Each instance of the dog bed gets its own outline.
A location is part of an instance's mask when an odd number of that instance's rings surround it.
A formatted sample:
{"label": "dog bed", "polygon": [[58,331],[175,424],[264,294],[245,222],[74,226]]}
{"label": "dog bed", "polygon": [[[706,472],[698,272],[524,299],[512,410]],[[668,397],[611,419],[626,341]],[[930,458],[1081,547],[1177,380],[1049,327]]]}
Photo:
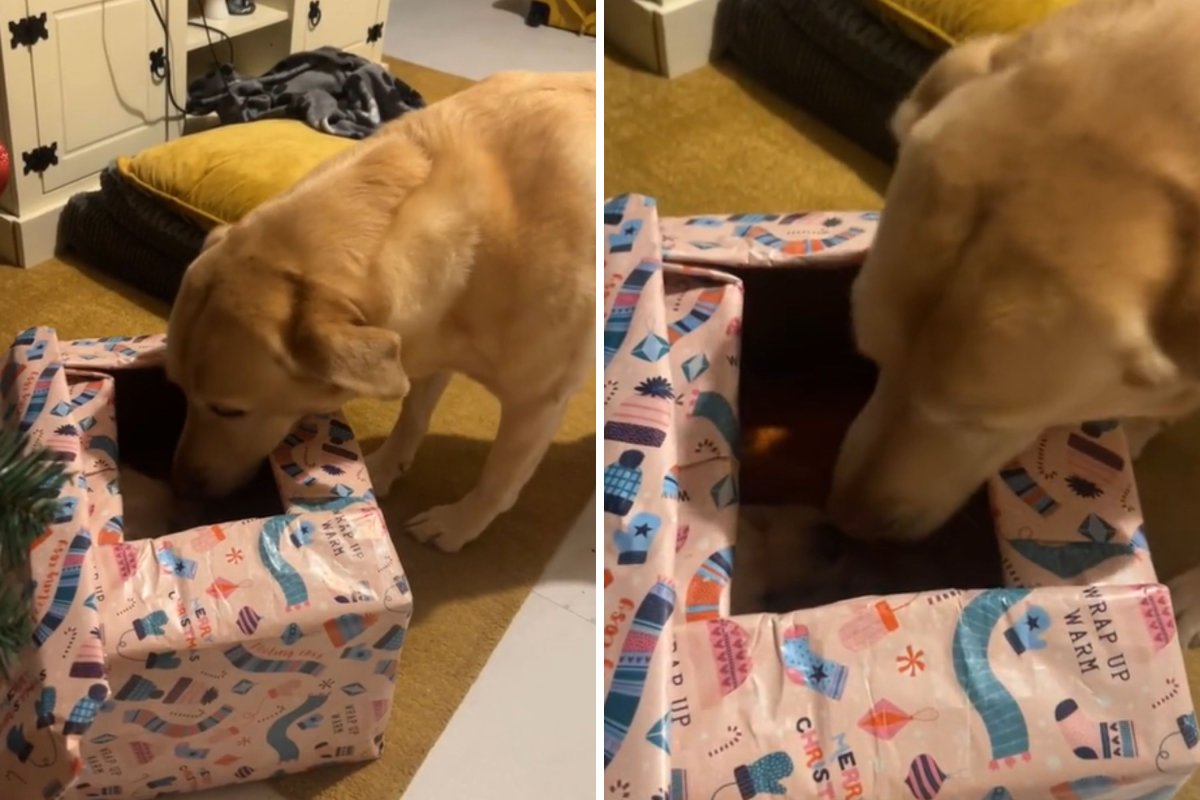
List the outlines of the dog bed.
{"label": "dog bed", "polygon": [[882,14],[892,19],[918,41],[940,48],[952,45],[974,36],[1012,32],[1037,22],[1058,10],[1073,4],[1079,0],[1009,0],[1001,3],[976,0],[865,0]]}
{"label": "dog bed", "polygon": [[68,201],[61,216],[59,241],[63,252],[77,256],[89,265],[168,304],[173,301],[187,266],[199,253],[207,232],[205,228],[132,184],[113,166],[101,172],[101,188],[96,191],[77,194]]}
{"label": "dog bed", "polygon": [[45,448],[74,475],[61,494],[57,519],[33,546],[30,561],[34,636],[14,671],[0,685],[6,693],[0,760],[10,791],[20,798],[153,797],[272,777],[324,765],[377,758],[392,704],[397,663],[411,613],[412,596],[374,496],[352,430],[337,414],[305,418],[269,457],[264,482],[195,528],[148,539],[132,540],[125,529],[123,486],[130,467],[163,477],[183,421],[184,399],[162,376],[163,336],[60,342],[52,329],[36,328],[20,334],[0,372],[0,424],[29,433],[32,445]]}
{"label": "dog bed", "polygon": [[198,254],[208,231],[216,225],[235,222],[255,207],[287,190],[322,162],[352,146],[352,140],[322,134],[295,120],[263,120],[201,132],[148,149],[135,156],[120,158],[101,174],[101,190],[77,195],[69,200],[60,223],[60,240],[65,251],[79,256],[88,264],[167,303],[172,303],[186,268]]}
{"label": "dog bed", "polygon": [[734,59],[760,81],[877,157],[891,164],[897,148],[889,129],[890,118],[901,101],[938,56],[936,51],[918,44],[861,3],[842,0],[722,0],[717,23]]}
{"label": "dog bed", "polygon": [[[760,502],[783,499],[787,483],[763,492],[738,468],[771,457],[772,424],[798,436],[789,455],[832,461],[839,436],[824,429],[847,425],[855,410],[838,409],[841,419],[739,419],[738,397],[761,391],[742,379],[766,363],[796,364],[815,381],[830,378],[803,370],[807,358],[823,364],[848,346],[845,291],[877,225],[874,213],[755,215],[658,220],[652,199],[628,195],[606,203],[604,543],[604,783],[613,796],[684,798],[822,797],[1135,798],[1168,797],[1194,770],[1200,741],[1168,593],[1157,581],[1148,552],[1122,431],[1114,422],[1050,431],[988,482],[987,492],[1005,586],[949,586],[902,595],[859,597],[790,613],[730,616],[738,504],[758,490]],[[830,410],[843,395],[814,386],[813,410]],[[845,379],[849,398],[860,375]],[[751,275],[775,281],[754,286]]]}

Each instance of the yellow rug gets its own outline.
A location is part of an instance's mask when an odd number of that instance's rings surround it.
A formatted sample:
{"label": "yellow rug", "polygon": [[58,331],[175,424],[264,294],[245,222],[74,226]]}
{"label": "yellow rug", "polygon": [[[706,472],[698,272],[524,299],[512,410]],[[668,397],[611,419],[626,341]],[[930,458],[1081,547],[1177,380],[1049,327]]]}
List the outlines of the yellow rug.
{"label": "yellow rug", "polygon": [[[608,56],[605,65],[605,196],[634,191],[655,197],[663,215],[733,212],[880,209],[889,168],[752,80],[731,63],[722,61],[670,81],[636,69],[621,59]],[[1170,429],[1150,445],[1136,467],[1148,535],[1161,579],[1168,579],[1200,561],[1200,491],[1200,416],[1196,417]],[[1185,654],[1193,697],[1200,698],[1200,650]],[[1178,797],[1184,800],[1200,800],[1200,778],[1193,779]],[[1145,748],[1157,745],[1147,740],[1139,743]]]}
{"label": "yellow rug", "polygon": [[[416,610],[401,661],[393,712],[382,759],[369,764],[325,769],[273,782],[282,795],[293,800],[394,800],[402,792],[452,715],[557,547],[595,490],[595,388],[592,382],[573,399],[555,443],[515,508],[501,518],[476,542],[457,555],[442,554],[398,533],[394,540],[413,587]],[[165,327],[166,307],[91,270],[53,260],[28,270],[0,266],[0,335],[5,347],[14,333],[34,325],[53,325],[64,339],[161,332]],[[394,532],[413,511],[453,499],[468,490],[477,475],[498,421],[498,407],[492,397],[470,381],[455,379],[433,418],[431,432],[410,474],[383,506]],[[390,430],[398,405],[363,401],[345,409],[358,435],[369,450]],[[392,69],[432,101],[469,85],[469,81],[395,61]]]}

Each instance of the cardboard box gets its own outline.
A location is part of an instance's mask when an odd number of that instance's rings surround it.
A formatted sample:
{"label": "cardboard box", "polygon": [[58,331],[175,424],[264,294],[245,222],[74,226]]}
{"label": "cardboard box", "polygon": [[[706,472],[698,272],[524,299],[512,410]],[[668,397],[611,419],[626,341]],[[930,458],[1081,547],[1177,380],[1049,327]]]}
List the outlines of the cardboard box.
{"label": "cardboard box", "polygon": [[51,328],[35,328],[20,334],[0,371],[0,424],[29,432],[34,445],[46,447],[74,476],[62,493],[59,516],[32,549],[33,640],[8,684],[0,717],[0,768],[16,798],[150,797],[254,780],[329,764],[378,758],[391,705],[398,661],[412,609],[412,595],[375,499],[352,430],[338,414],[305,418],[268,459],[276,492],[264,500],[280,512],[266,517],[220,521],[152,539],[127,541],[124,532],[120,443],[158,448],[168,461],[182,417],[182,398],[162,377],[163,336],[60,342]]}
{"label": "cardboard box", "polygon": [[[988,494],[1006,585],[967,587],[883,597],[864,597],[789,613],[730,616],[730,584],[737,579],[735,544],[739,501],[755,489],[741,484],[738,468],[746,453],[737,398],[744,367],[772,348],[802,374],[805,358],[826,358],[818,344],[844,348],[847,333],[805,335],[806,320],[824,315],[847,330],[845,298],[815,297],[793,289],[754,297],[730,268],[762,276],[804,275],[845,289],[878,224],[876,213],[776,214],[658,219],[652,199],[627,195],[606,204],[605,441],[604,784],[623,796],[715,800],[776,796],[803,798],[1166,798],[1194,771],[1200,739],[1168,592],[1157,581],[1148,552],[1123,433],[1114,422],[1053,431],[990,480]],[[751,336],[743,311],[778,312]]]}

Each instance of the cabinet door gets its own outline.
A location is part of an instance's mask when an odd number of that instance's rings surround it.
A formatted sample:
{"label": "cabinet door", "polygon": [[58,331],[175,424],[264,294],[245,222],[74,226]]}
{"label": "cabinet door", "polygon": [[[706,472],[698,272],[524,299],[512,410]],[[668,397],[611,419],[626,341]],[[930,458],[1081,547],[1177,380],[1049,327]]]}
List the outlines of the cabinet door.
{"label": "cabinet door", "polygon": [[[101,170],[116,156],[134,153],[166,139],[166,84],[151,74],[150,52],[165,45],[165,36],[148,0],[28,0],[31,15],[47,14],[48,39],[37,43],[31,51],[40,145],[53,148],[58,163],[42,172],[43,191],[50,191]],[[165,9],[165,0],[155,0]]]}
{"label": "cabinet door", "polygon": [[364,55],[382,43],[382,33],[378,42],[367,45],[371,27],[382,21],[379,0],[308,0],[299,3],[297,10],[301,32],[301,41],[299,49],[310,50],[325,46],[330,46]]}
{"label": "cabinet door", "polygon": [[[2,4],[3,18],[0,22],[0,29],[7,33],[0,41],[0,72],[3,78],[3,86],[0,92],[0,143],[7,149],[10,160],[10,179],[4,192],[0,194],[0,210],[19,215],[22,207],[29,208],[34,203],[24,198],[39,196],[43,193],[36,173],[25,174],[26,157],[35,157],[38,144],[37,120],[29,110],[35,107],[29,45],[11,46],[13,37],[9,25],[20,27],[27,16],[27,10],[23,2]],[[11,237],[12,231],[0,231],[0,237]],[[0,242],[0,251],[4,250],[6,242]]]}

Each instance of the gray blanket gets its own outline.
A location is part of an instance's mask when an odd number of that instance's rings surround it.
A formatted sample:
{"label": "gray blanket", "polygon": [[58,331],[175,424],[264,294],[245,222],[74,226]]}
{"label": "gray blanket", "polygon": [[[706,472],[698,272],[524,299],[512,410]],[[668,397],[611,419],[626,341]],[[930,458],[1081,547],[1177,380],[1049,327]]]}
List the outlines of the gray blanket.
{"label": "gray blanket", "polygon": [[383,123],[426,105],[421,95],[409,85],[389,74],[385,68],[358,56],[329,47],[290,55],[261,77],[242,76],[226,64],[189,84],[187,111],[193,114],[217,113],[222,125],[266,118],[290,118],[302,120],[316,130],[353,139],[366,138]]}

